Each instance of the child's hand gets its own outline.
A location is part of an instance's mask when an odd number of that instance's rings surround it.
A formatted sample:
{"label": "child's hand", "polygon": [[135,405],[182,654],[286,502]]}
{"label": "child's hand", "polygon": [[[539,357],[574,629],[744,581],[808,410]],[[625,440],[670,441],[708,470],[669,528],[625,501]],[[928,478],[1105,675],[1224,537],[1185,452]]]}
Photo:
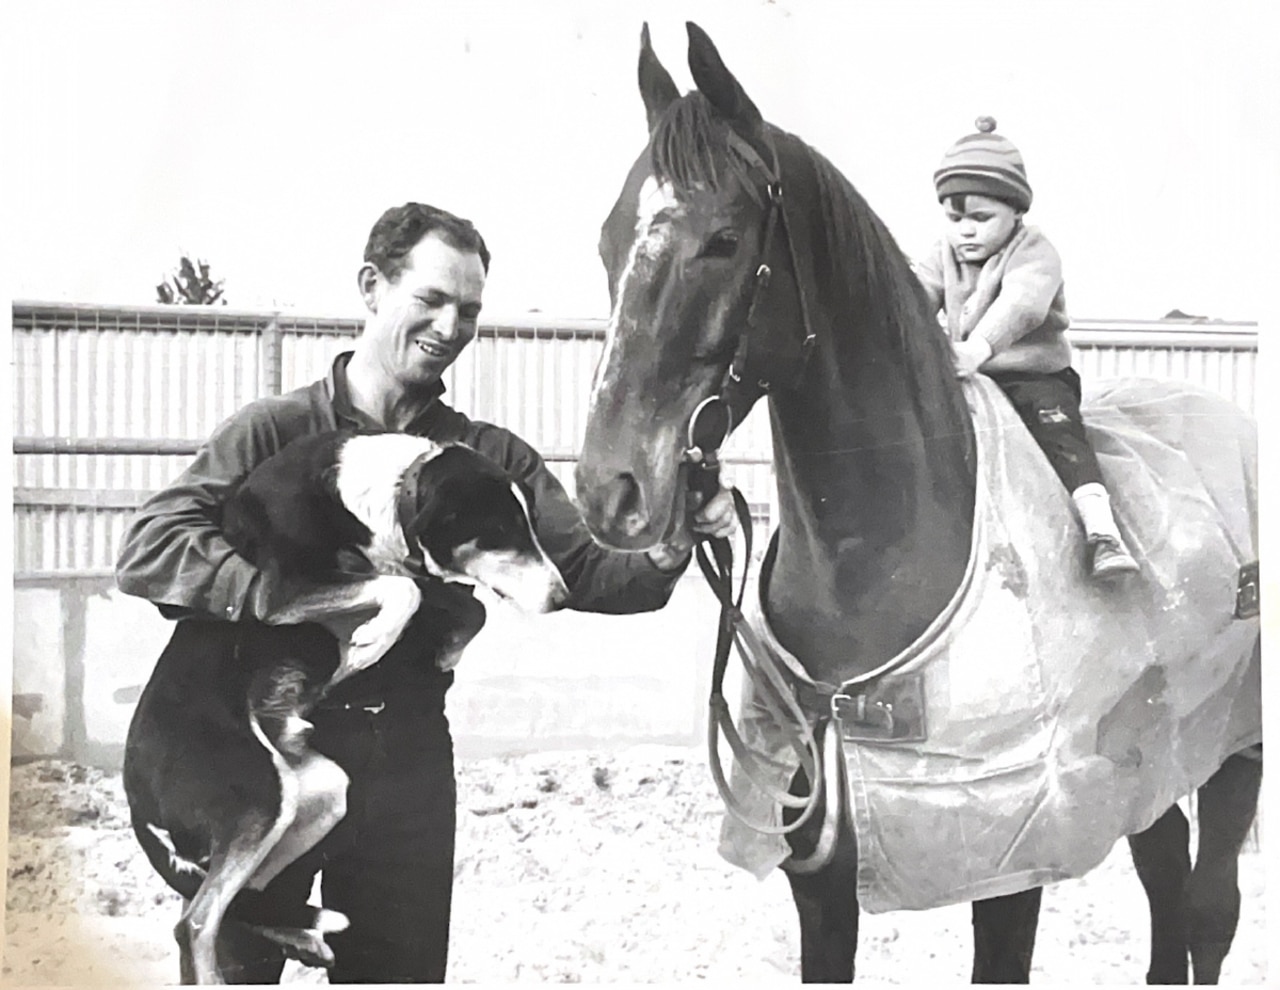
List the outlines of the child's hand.
{"label": "child's hand", "polygon": [[964,341],[952,343],[953,360],[957,375],[961,379],[970,377],[978,371],[992,355],[992,347],[985,338],[975,335]]}

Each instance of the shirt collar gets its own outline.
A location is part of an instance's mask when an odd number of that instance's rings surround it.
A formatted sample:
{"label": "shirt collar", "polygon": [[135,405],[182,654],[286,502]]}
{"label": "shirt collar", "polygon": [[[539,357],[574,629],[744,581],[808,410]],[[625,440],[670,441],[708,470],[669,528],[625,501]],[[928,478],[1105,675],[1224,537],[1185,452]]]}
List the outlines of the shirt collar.
{"label": "shirt collar", "polygon": [[[355,407],[351,399],[347,377],[347,366],[354,352],[346,351],[337,355],[331,367],[326,384],[332,406],[339,426],[351,426],[364,430],[386,431],[386,427],[376,422],[361,410]],[[439,400],[445,393],[446,387],[442,379],[422,389],[419,400],[421,404],[408,425],[407,432],[420,432],[430,421],[441,404]]]}

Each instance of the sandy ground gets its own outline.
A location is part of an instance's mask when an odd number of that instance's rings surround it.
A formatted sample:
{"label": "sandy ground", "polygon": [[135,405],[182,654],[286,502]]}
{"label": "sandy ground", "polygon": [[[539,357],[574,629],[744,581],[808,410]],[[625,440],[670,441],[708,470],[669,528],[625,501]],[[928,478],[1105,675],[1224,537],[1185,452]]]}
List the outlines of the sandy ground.
{"label": "sandy ground", "polygon": [[[777,872],[763,883],[721,861],[715,851],[721,811],[707,768],[696,752],[680,748],[640,747],[616,753],[565,752],[463,762],[459,767],[460,810],[450,980],[460,982],[666,982],[735,980],[799,982],[798,929],[786,882]],[[41,762],[13,768],[4,984],[168,983],[176,980],[176,952],[170,935],[179,900],[149,869],[129,829],[119,776],[63,762]],[[1063,883],[1046,890],[1033,977],[1040,982],[1090,984],[1142,982],[1148,945],[1145,901],[1122,842],[1103,866],[1082,880]],[[964,982],[970,967],[969,909],[962,905],[942,910],[863,916],[858,962],[858,980],[873,983]],[[1223,982],[1263,985],[1267,969],[1262,856],[1255,850],[1242,858],[1243,919]],[[323,973],[294,966],[285,975],[290,982],[323,982]]]}

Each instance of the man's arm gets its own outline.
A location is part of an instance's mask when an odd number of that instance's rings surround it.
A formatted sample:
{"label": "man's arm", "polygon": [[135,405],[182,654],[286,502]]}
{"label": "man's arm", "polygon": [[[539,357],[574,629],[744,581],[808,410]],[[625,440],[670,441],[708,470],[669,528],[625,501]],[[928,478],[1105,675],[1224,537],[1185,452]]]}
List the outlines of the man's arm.
{"label": "man's arm", "polygon": [[123,592],[150,600],[172,615],[193,611],[233,620],[247,617],[266,618],[279,603],[271,600],[273,588],[265,575],[249,561],[237,554],[221,533],[218,523],[222,503],[252,468],[292,440],[289,417],[277,418],[271,400],[258,400],[224,421],[197,453],[190,466],[168,488],[152,497],[141,507],[126,534],[116,566],[116,582]]}
{"label": "man's arm", "polygon": [[626,614],[656,610],[665,605],[692,555],[685,548],[675,547],[656,562],[645,552],[631,553],[609,550],[594,542],[574,502],[540,456],[528,443],[506,430],[486,423],[470,422],[463,440],[522,479],[533,492],[537,532],[540,542],[559,569],[571,593],[564,607],[581,611]]}

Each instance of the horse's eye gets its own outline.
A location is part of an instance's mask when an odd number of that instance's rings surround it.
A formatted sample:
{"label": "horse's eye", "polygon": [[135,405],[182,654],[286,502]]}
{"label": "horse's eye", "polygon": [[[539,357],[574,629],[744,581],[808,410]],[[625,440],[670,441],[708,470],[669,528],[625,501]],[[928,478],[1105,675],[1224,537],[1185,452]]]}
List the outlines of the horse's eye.
{"label": "horse's eye", "polygon": [[723,230],[717,232],[710,237],[700,252],[700,257],[713,258],[732,258],[737,250],[739,242],[738,234],[731,230]]}

